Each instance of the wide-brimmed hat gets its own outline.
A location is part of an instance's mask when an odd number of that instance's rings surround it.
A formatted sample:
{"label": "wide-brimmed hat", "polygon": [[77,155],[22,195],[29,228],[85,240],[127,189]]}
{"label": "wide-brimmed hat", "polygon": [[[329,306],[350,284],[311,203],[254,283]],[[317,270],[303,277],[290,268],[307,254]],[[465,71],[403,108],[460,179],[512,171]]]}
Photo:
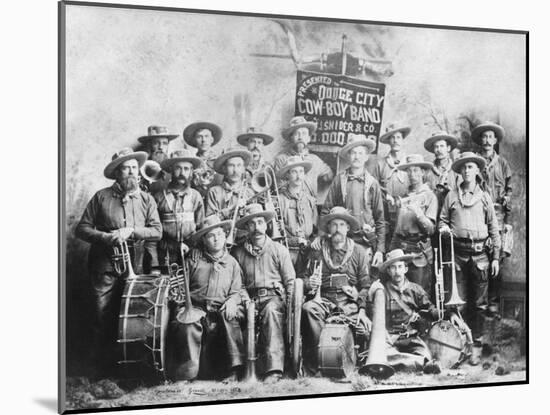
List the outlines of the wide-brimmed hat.
{"label": "wide-brimmed hat", "polygon": [[341,219],[345,221],[349,224],[351,233],[357,231],[360,227],[360,223],[355,217],[350,214],[348,210],[340,206],[336,206],[331,209],[329,213],[321,217],[319,224],[320,229],[327,233],[328,233],[328,224],[334,219]]}
{"label": "wide-brimmed hat", "polygon": [[198,168],[201,165],[202,161],[199,157],[194,156],[191,151],[187,150],[178,150],[171,153],[170,158],[166,159],[161,162],[161,168],[166,171],[170,171],[171,167],[178,162],[188,162],[192,164],[194,169]]}
{"label": "wide-brimmed hat", "polygon": [[245,147],[247,145],[250,138],[257,137],[263,140],[264,145],[268,145],[274,141],[274,138],[270,135],[260,132],[254,127],[249,127],[246,133],[237,136],[237,142]]}
{"label": "wide-brimmed hat", "polygon": [[230,148],[223,151],[221,155],[216,158],[214,162],[213,168],[217,173],[224,174],[222,169],[226,161],[231,158],[236,157],[240,157],[243,159],[245,167],[248,165],[253,155],[247,150],[234,148]]}
{"label": "wide-brimmed hat", "polygon": [[452,170],[458,173],[460,173],[461,168],[464,164],[469,162],[473,162],[477,164],[480,170],[483,170],[486,164],[486,160],[482,157],[472,152],[465,152],[460,155],[460,157],[453,162],[452,166]]}
{"label": "wide-brimmed hat", "polygon": [[180,134],[169,134],[167,127],[163,126],[153,125],[148,127],[147,131],[147,135],[139,137],[138,140],[140,143],[144,144],[148,141],[154,138],[166,138],[170,141],[178,137]]}
{"label": "wide-brimmed hat", "polygon": [[385,272],[390,265],[394,263],[399,261],[403,261],[407,263],[413,260],[418,255],[410,254],[405,254],[402,249],[396,249],[389,252],[386,257],[386,261],[379,266],[379,272]]}
{"label": "wide-brimmed hat", "polygon": [[200,228],[194,233],[190,237],[191,240],[195,241],[207,233],[216,228],[220,227],[227,231],[231,230],[231,220],[226,220],[222,221],[217,214],[213,214],[206,217],[200,225]]}
{"label": "wide-brimmed hat", "polygon": [[386,129],[385,133],[381,136],[380,137],[379,141],[385,144],[389,144],[389,140],[391,136],[397,132],[401,132],[404,139],[410,133],[411,129],[410,127],[396,124],[389,124],[386,128]]}
{"label": "wide-brimmed hat", "polygon": [[116,153],[112,157],[112,161],[105,167],[104,172],[104,176],[109,179],[115,179],[114,173],[118,166],[124,162],[131,159],[136,159],[140,168],[148,158],[148,154],[143,151],[134,151],[130,148],[127,147],[122,149]]}
{"label": "wide-brimmed hat", "polygon": [[285,176],[285,174],[293,168],[301,166],[303,167],[306,174],[311,170],[312,166],[312,162],[307,161],[296,155],[297,156],[291,156],[286,160],[286,164],[282,167],[276,172],[277,178],[281,178]]}
{"label": "wide-brimmed hat", "polygon": [[419,154],[410,154],[412,155],[407,155],[405,159],[405,163],[398,165],[397,168],[399,170],[406,170],[407,168],[416,166],[425,169],[429,169],[433,168],[433,164],[430,162],[425,161],[423,156]]}
{"label": "wide-brimmed hat", "polygon": [[213,146],[220,141],[222,136],[222,132],[221,128],[217,125],[213,123],[209,122],[204,122],[196,122],[191,124],[184,129],[183,134],[184,141],[189,145],[193,147],[197,147],[195,137],[196,132],[202,129],[206,129],[210,130],[214,139],[212,145]]}
{"label": "wide-brimmed hat", "polygon": [[367,148],[368,153],[372,153],[376,147],[376,143],[372,139],[368,139],[365,135],[359,134],[350,133],[348,136],[348,142],[345,146],[340,149],[339,154],[340,158],[347,158],[350,150],[354,148],[359,146],[363,146]]}
{"label": "wide-brimmed hat", "polygon": [[300,128],[304,127],[309,129],[310,135],[314,134],[317,128],[317,123],[308,121],[302,116],[296,116],[291,119],[289,123],[289,127],[285,128],[282,132],[282,136],[288,141],[293,132]]}
{"label": "wide-brimmed hat", "polygon": [[498,142],[499,142],[504,138],[505,132],[503,127],[497,124],[490,121],[486,121],[478,125],[472,130],[471,135],[472,140],[479,145],[481,145],[480,137],[483,132],[488,130],[492,130],[494,132]]}
{"label": "wide-brimmed hat", "polygon": [[434,146],[437,141],[445,140],[450,147],[451,145],[451,150],[457,147],[458,143],[458,139],[455,137],[449,134],[445,131],[440,131],[433,133],[431,137],[424,141],[424,148],[428,151],[434,153]]}
{"label": "wide-brimmed hat", "polygon": [[245,210],[245,214],[243,217],[236,221],[235,226],[240,229],[244,228],[246,224],[252,219],[256,217],[263,217],[268,222],[273,219],[275,215],[275,211],[265,211],[261,204],[257,203],[246,205]]}

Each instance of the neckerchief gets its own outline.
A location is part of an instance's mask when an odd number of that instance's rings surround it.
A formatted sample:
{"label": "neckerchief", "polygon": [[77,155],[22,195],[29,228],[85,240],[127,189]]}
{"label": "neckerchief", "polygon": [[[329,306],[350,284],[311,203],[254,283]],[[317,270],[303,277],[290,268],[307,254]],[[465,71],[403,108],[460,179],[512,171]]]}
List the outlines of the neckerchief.
{"label": "neckerchief", "polygon": [[288,198],[296,201],[296,210],[298,223],[300,227],[304,226],[305,222],[305,213],[303,205],[305,193],[305,187],[302,183],[302,189],[297,193],[292,193],[288,185],[284,186],[281,190],[281,194],[282,194]]}
{"label": "neckerchief", "polygon": [[215,265],[219,263],[223,265],[226,261],[226,259],[227,251],[225,247],[223,250],[223,254],[219,257],[215,257],[209,253],[206,249],[202,250],[202,254],[203,258],[212,263]]}
{"label": "neckerchief", "polygon": [[225,192],[224,200],[226,205],[230,203],[231,199],[234,194],[237,198],[239,197],[242,190],[243,190],[244,182],[237,183],[236,185],[232,186],[228,183],[228,182],[224,181],[222,183],[222,187]]}
{"label": "neckerchief", "polygon": [[457,190],[459,201],[462,207],[468,207],[473,206],[478,203],[482,199],[483,195],[483,193],[481,189],[477,183],[476,184],[473,191],[472,190],[473,195],[470,202],[469,203],[465,203],[463,193],[465,193],[462,188],[462,186],[460,186]]}
{"label": "neckerchief", "polygon": [[337,265],[333,263],[330,253],[332,249],[329,237],[321,240],[321,251],[323,258],[328,267],[331,271],[335,271],[342,272],[345,265],[352,256],[355,243],[352,239],[346,237],[346,242],[344,248],[346,252],[343,258],[341,263]]}
{"label": "neckerchief", "polygon": [[189,186],[182,190],[175,189],[169,185],[167,189],[163,192],[168,205],[172,212],[184,212],[184,202],[185,196],[189,196]]}
{"label": "neckerchief", "polygon": [[485,168],[484,167],[484,172],[486,175],[488,171],[496,166],[499,156],[495,151],[492,156],[491,158],[486,158],[484,157],[487,162]]}
{"label": "neckerchief", "polygon": [[447,158],[447,164],[448,165],[444,166],[439,159],[435,159],[434,162],[434,166],[432,169],[434,173],[438,176],[442,176],[447,174],[447,173],[451,171],[452,162],[451,162],[449,158]]}
{"label": "neckerchief", "polygon": [[397,173],[397,179],[402,183],[404,183],[404,175],[399,174],[399,170],[397,168],[398,165],[402,163],[400,159],[393,159],[393,158],[389,152],[385,159],[387,164],[392,168],[390,175],[390,177],[395,173]]}
{"label": "neckerchief", "polygon": [[263,246],[261,247],[256,247],[247,239],[244,243],[243,247],[248,253],[254,257],[256,257],[261,256],[264,252],[268,244],[270,239],[266,236],[265,242]]}
{"label": "neckerchief", "polygon": [[125,192],[121,187],[119,183],[115,182],[112,187],[113,192],[114,196],[120,198],[123,205],[127,203],[128,202],[130,198],[137,198],[140,192],[139,186],[136,190],[129,192]]}

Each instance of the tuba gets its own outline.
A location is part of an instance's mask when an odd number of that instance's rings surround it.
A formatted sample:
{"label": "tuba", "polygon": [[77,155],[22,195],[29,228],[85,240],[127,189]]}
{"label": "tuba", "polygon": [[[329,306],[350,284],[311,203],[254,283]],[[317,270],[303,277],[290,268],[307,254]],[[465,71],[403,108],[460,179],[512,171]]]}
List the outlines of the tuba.
{"label": "tuba", "polygon": [[113,247],[113,254],[111,257],[112,264],[114,269],[117,274],[121,275],[127,272],[127,278],[137,278],[137,275],[135,274],[133,269],[127,241],[123,241],[123,242]]}

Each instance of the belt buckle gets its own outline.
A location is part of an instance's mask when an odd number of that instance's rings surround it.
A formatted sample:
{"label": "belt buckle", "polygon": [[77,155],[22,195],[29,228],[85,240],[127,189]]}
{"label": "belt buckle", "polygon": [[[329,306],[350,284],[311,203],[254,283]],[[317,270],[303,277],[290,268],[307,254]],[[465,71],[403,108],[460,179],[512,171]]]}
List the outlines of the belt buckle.
{"label": "belt buckle", "polygon": [[266,288],[261,288],[257,290],[256,295],[260,297],[267,296],[268,294],[268,292]]}
{"label": "belt buckle", "polygon": [[483,251],[483,244],[481,243],[474,243],[473,246],[473,251],[477,253],[479,253]]}

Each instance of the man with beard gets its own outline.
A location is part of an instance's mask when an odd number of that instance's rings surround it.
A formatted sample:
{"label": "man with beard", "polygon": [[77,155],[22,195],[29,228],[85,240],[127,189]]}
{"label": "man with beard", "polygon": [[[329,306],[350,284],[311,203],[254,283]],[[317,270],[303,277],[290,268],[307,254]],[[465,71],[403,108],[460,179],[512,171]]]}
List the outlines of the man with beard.
{"label": "man with beard", "polygon": [[482,334],[483,312],[487,309],[488,297],[488,286],[489,274],[494,277],[499,274],[499,263],[501,244],[498,222],[490,195],[482,190],[477,180],[486,163],[484,158],[471,152],[465,152],[452,164],[452,169],[461,175],[463,181],[455,190],[451,190],[446,197],[440,214],[439,231],[443,234],[454,233],[454,244],[456,275],[459,295],[466,303],[463,315],[467,324],[471,328],[474,339],[479,339]]}
{"label": "man with beard", "polygon": [[298,156],[312,164],[312,168],[306,176],[307,182],[313,193],[317,199],[317,204],[321,204],[324,198],[320,193],[318,187],[319,181],[324,186],[328,185],[332,180],[334,175],[330,167],[322,160],[317,155],[310,153],[307,147],[311,140],[312,135],[316,132],[317,126],[316,122],[309,122],[302,116],[292,117],[288,127],[282,131],[283,137],[292,144],[292,148],[279,154],[275,159],[273,165],[275,171],[279,170],[287,163],[287,159],[292,156]]}
{"label": "man with beard", "polygon": [[[339,157],[349,161],[351,167],[339,173],[331,185],[321,212],[326,215],[335,206],[345,207],[358,222],[360,226],[352,236],[355,242],[367,246],[370,257],[374,254],[372,265],[376,266],[382,263],[385,250],[385,224],[382,192],[378,183],[365,167],[369,154],[376,148],[373,140],[368,139],[363,135],[350,134],[347,144],[340,150]],[[320,247],[316,242],[316,250]]]}
{"label": "man with beard", "polygon": [[95,303],[95,319],[93,327],[94,354],[95,366],[101,372],[106,372],[114,366],[115,345],[121,296],[125,279],[115,271],[111,262],[114,247],[127,242],[132,259],[132,265],[136,274],[142,273],[143,259],[143,241],[159,241],[162,235],[162,228],[159,218],[156,204],[152,196],[140,190],[138,186],[139,167],[147,160],[147,152],[134,152],[128,147],[113,155],[111,162],[104,169],[105,178],[116,180],[113,185],[98,191],[89,202],[75,231],[76,236],[85,241],[91,243],[88,259],[88,263]]}
{"label": "man with beard", "polygon": [[287,235],[289,249],[293,264],[296,265],[300,252],[309,245],[310,239],[316,230],[318,215],[315,196],[311,191],[304,181],[305,175],[311,168],[312,164],[298,156],[292,156],[287,159],[287,164],[276,172],[279,180],[286,180],[286,182],[279,191],[281,204],[280,208]]}
{"label": "man with beard", "polygon": [[226,236],[231,226],[231,220],[221,221],[217,215],[211,215],[203,221],[199,230],[192,235],[192,240],[200,245],[199,252],[187,259],[189,286],[194,317],[182,322],[184,305],[177,304],[172,308],[169,335],[172,339],[168,356],[171,360],[171,377],[175,380],[193,380],[198,377],[205,378],[219,377],[221,369],[227,376],[224,381],[236,381],[244,360],[244,348],[240,322],[244,320],[244,314],[242,293],[242,272],[237,262],[226,250]]}
{"label": "man with beard", "polygon": [[404,164],[399,165],[398,169],[406,171],[409,179],[410,187],[406,197],[397,200],[398,214],[395,231],[390,244],[390,250],[399,249],[415,255],[408,268],[408,279],[421,286],[428,295],[432,294],[432,272],[433,256],[431,238],[435,231],[438,209],[437,197],[424,182],[427,170],[428,172],[434,167],[431,163],[425,162],[422,155],[408,155]]}
{"label": "man with beard", "polygon": [[[309,260],[303,269],[299,270],[298,275],[304,279],[304,291],[309,294],[309,301],[304,303],[302,311],[302,325],[304,366],[308,373],[315,374],[318,369],[317,353],[320,335],[327,318],[336,313],[342,313],[354,323],[356,335],[365,335],[371,329],[371,322],[366,313],[368,289],[371,285],[367,252],[364,248],[347,236],[349,232],[357,231],[360,227],[360,222],[344,208],[336,205],[328,214],[321,217],[319,226],[326,234],[321,241],[321,249],[317,250],[311,249],[307,256]],[[318,264],[322,264],[322,275],[314,272]],[[321,302],[313,297],[320,288]]]}
{"label": "man with beard", "polygon": [[268,164],[264,159],[263,148],[273,142],[274,138],[266,133],[256,132],[256,128],[250,126],[246,133],[237,136],[237,142],[241,145],[247,147],[247,150],[251,153],[252,157],[247,169],[247,173],[251,177],[256,173],[263,170]]}
{"label": "man with beard", "polygon": [[391,124],[386,129],[386,133],[380,137],[379,142],[386,144],[390,146],[390,151],[385,157],[378,160],[371,169],[371,173],[380,185],[384,194],[384,216],[387,223],[386,236],[386,248],[388,248],[394,231],[397,218],[397,213],[396,198],[405,196],[408,190],[409,186],[408,178],[406,173],[397,169],[398,165],[402,162],[403,155],[401,151],[403,141],[411,131],[410,127],[402,126]]}
{"label": "man with beard", "polygon": [[192,186],[205,198],[209,188],[213,186],[221,184],[222,180],[221,176],[217,174],[213,168],[217,155],[211,148],[222,139],[222,132],[220,127],[210,122],[196,122],[186,127],[183,132],[184,143],[197,149],[196,156],[202,160],[202,165],[194,171]]}
{"label": "man with beard", "polygon": [[169,159],[164,160],[161,164],[163,170],[171,173],[171,180],[166,189],[154,194],[163,228],[163,238],[158,244],[158,256],[162,265],[170,266],[174,262],[181,264],[182,259],[181,254],[187,252],[189,248],[184,242],[196,229],[196,225],[202,222],[204,218],[204,209],[203,200],[199,193],[190,187],[193,170],[201,165],[202,161],[197,157],[192,156],[188,150],[181,150],[173,153]]}
{"label": "man with beard", "polygon": [[252,301],[255,301],[259,322],[256,326],[259,330],[258,351],[258,373],[263,374],[264,382],[271,383],[279,381],[283,373],[285,357],[284,326],[287,301],[291,298],[294,289],[295,271],[288,251],[283,245],[273,241],[266,235],[267,224],[276,214],[272,211],[264,211],[260,204],[251,204],[245,207],[245,215],[235,223],[237,227],[248,231],[248,237],[242,246],[238,246],[233,253],[243,271],[244,279],[244,285]]}

